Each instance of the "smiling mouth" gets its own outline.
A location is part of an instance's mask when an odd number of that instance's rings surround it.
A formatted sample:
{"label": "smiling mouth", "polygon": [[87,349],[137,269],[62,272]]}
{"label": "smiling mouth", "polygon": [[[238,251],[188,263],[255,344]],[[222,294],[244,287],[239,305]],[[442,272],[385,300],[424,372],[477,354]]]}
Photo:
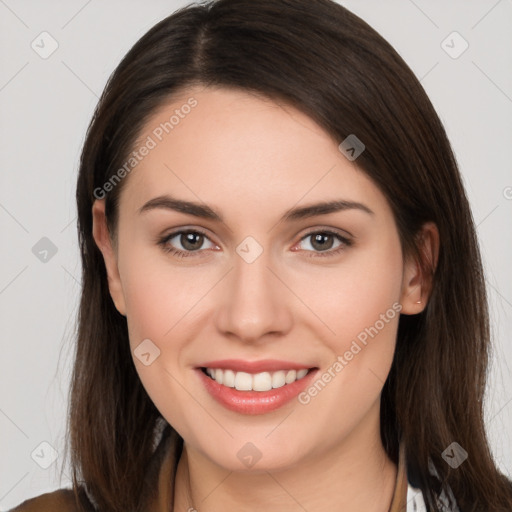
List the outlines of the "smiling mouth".
{"label": "smiling mouth", "polygon": [[291,384],[304,378],[310,372],[315,368],[295,370],[294,369],[286,370],[282,370],[271,372],[263,372],[252,374],[247,372],[225,369],[201,367],[201,371],[211,379],[223,386],[241,391],[249,391],[262,392],[283,387]]}

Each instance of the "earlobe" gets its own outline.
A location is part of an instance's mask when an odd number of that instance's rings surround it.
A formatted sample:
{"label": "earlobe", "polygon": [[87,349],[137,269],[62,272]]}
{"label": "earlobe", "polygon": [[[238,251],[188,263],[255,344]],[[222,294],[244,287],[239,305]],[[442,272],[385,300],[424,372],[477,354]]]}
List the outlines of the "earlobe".
{"label": "earlobe", "polygon": [[402,307],[401,313],[410,315],[421,313],[425,308],[428,302],[432,288],[434,272],[437,266],[439,251],[439,233],[436,225],[432,221],[424,224],[417,236],[418,257],[409,256],[406,260],[404,266],[402,285],[401,303]]}
{"label": "earlobe", "polygon": [[113,247],[112,241],[108,230],[105,213],[105,199],[96,199],[92,206],[93,226],[93,237],[96,244],[102,253],[106,269],[108,280],[109,291],[116,308],[122,315],[126,316],[126,312],[124,296],[118,266],[116,252]]}

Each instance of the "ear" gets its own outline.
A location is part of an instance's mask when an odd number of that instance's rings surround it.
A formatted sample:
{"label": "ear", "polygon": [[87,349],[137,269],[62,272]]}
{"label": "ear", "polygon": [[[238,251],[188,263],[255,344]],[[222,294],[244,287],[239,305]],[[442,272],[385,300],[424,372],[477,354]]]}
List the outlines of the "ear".
{"label": "ear", "polygon": [[406,314],[416,314],[421,312],[425,309],[432,290],[433,278],[439,255],[439,233],[436,225],[432,222],[426,222],[417,235],[417,243],[419,258],[411,255],[407,257],[405,262],[402,283],[401,303],[402,307],[401,313]]}
{"label": "ear", "polygon": [[105,213],[105,199],[96,199],[92,206],[93,226],[93,237],[96,244],[102,253],[106,268],[108,280],[109,291],[116,308],[120,314],[126,316],[126,310],[124,296],[118,267],[116,250],[114,249],[107,225]]}

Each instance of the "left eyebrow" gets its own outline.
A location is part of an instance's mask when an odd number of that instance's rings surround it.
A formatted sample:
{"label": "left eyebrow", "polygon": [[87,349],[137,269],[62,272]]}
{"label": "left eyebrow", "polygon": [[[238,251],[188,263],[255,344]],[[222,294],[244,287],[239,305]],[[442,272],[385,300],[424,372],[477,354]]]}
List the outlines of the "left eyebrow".
{"label": "left eyebrow", "polygon": [[[213,208],[205,204],[178,199],[167,195],[163,195],[154,198],[145,203],[138,211],[140,214],[144,212],[156,209],[167,209],[191,215],[197,217],[220,222],[224,222],[223,216]],[[287,221],[289,222],[326,214],[349,210],[359,210],[374,216],[374,212],[367,206],[362,203],[358,202],[343,200],[335,200],[333,201],[313,203],[302,207],[292,208],[285,212],[280,221]]]}
{"label": "left eyebrow", "polygon": [[356,209],[367,213],[374,216],[374,212],[367,206],[359,202],[343,200],[335,200],[333,201],[316,203],[297,208],[290,209],[284,214],[281,220],[288,221],[292,221],[336,212]]}

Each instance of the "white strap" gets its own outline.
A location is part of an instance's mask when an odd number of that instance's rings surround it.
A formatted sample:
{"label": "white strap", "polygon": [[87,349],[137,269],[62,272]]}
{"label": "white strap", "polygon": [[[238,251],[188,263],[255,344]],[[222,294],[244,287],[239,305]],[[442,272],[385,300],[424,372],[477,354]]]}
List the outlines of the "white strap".
{"label": "white strap", "polygon": [[[407,505],[406,512],[426,512],[426,507],[423,495],[420,489],[414,487],[408,482],[407,495]],[[449,512],[460,512],[460,510],[456,504],[453,508],[450,508],[450,502],[447,498],[444,490],[438,500],[439,504],[442,508],[440,509]],[[450,490],[449,494],[452,499],[453,495]]]}
{"label": "white strap", "polygon": [[420,489],[414,488],[409,482],[407,490],[407,505],[406,512],[426,512],[426,506],[423,497],[423,495]]}

